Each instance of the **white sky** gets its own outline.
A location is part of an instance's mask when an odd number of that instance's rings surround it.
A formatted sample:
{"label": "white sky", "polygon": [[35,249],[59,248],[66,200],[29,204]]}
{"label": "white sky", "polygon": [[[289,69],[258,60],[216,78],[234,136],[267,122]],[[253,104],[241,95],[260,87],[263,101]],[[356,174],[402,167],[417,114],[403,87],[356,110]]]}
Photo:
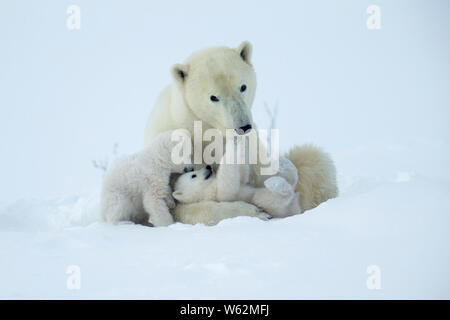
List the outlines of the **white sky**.
{"label": "white sky", "polygon": [[[444,170],[449,162],[450,132],[450,90],[449,2],[442,1],[160,1],[74,1],[7,1],[0,12],[0,178],[0,202],[9,202],[22,197],[46,197],[62,194],[82,192],[99,186],[102,174],[92,166],[91,160],[105,158],[115,142],[119,143],[119,153],[130,153],[139,150],[147,117],[159,92],[170,80],[169,69],[172,64],[181,62],[193,51],[212,45],[236,46],[243,40],[250,40],[254,46],[253,63],[257,72],[258,86],[253,115],[260,128],[268,124],[263,105],[279,103],[278,127],[281,135],[281,148],[285,150],[295,143],[315,142],[334,154],[340,174],[346,175],[361,174],[368,170],[408,170],[450,180],[450,173]],[[347,163],[348,154],[371,152],[370,148],[384,148],[389,151],[383,159],[374,159],[373,163]],[[66,9],[71,3],[81,6],[81,30],[69,31],[66,27]],[[366,9],[372,3],[381,7],[381,30],[368,30],[366,26]],[[404,150],[414,150],[410,157],[396,157]],[[434,153],[422,154],[424,145]]]}

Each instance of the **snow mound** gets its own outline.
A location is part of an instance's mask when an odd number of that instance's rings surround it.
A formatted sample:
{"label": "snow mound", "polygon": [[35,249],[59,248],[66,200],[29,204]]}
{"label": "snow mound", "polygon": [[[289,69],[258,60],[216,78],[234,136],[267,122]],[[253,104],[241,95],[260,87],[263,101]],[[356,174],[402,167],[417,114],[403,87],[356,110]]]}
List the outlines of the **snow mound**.
{"label": "snow mound", "polygon": [[26,199],[18,200],[11,204],[0,208],[0,217],[1,221],[0,228],[0,232],[17,230],[26,231],[37,231],[60,230],[68,227],[79,226],[86,226],[96,221],[99,221],[99,192],[95,193],[75,196],[69,196],[57,199],[49,199],[45,200],[33,199]]}

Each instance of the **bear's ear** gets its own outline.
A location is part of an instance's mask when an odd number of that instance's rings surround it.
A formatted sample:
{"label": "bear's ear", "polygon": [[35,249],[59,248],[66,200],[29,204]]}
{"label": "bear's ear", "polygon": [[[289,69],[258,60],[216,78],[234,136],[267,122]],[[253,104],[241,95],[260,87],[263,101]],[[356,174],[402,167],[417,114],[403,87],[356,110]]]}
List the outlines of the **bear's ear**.
{"label": "bear's ear", "polygon": [[172,66],[171,71],[174,80],[182,84],[183,83],[184,83],[187,77],[188,71],[188,67],[185,65],[180,64],[176,64]]}
{"label": "bear's ear", "polygon": [[172,194],[173,198],[181,202],[183,201],[184,197],[183,198],[183,193],[181,191],[177,190],[178,191],[174,191]]}
{"label": "bear's ear", "polygon": [[240,57],[247,63],[250,65],[251,65],[251,59],[252,49],[252,45],[247,41],[243,41],[235,50],[239,53]]}

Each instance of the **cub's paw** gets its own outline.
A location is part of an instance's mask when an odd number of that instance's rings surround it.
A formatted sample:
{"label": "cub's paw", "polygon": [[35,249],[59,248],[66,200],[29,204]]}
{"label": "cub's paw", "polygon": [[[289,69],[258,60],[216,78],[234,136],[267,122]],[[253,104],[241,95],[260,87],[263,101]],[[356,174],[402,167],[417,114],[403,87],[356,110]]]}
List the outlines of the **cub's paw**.
{"label": "cub's paw", "polygon": [[274,176],[264,181],[264,184],[266,188],[274,193],[278,194],[282,196],[288,196],[292,194],[293,192],[293,187],[283,178],[278,176]]}
{"label": "cub's paw", "polygon": [[285,179],[290,185],[295,187],[298,181],[298,173],[297,169],[293,163],[288,159],[283,157],[280,157],[279,162],[279,171],[277,176],[279,176]]}

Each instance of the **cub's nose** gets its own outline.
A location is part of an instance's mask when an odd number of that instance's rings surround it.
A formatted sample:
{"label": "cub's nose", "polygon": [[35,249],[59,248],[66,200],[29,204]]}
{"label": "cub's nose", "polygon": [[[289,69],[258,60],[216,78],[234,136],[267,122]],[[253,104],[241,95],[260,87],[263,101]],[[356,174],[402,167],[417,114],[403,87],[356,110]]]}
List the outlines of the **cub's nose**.
{"label": "cub's nose", "polygon": [[205,168],[207,172],[206,171],[205,180],[208,180],[213,174],[213,173],[212,169],[210,165],[207,165]]}
{"label": "cub's nose", "polygon": [[186,166],[183,170],[184,174],[185,173],[189,172],[194,171],[194,167],[191,165]]}
{"label": "cub's nose", "polygon": [[249,124],[246,125],[241,127],[237,129],[235,129],[238,134],[241,135],[245,134],[246,133],[252,129],[252,126]]}

